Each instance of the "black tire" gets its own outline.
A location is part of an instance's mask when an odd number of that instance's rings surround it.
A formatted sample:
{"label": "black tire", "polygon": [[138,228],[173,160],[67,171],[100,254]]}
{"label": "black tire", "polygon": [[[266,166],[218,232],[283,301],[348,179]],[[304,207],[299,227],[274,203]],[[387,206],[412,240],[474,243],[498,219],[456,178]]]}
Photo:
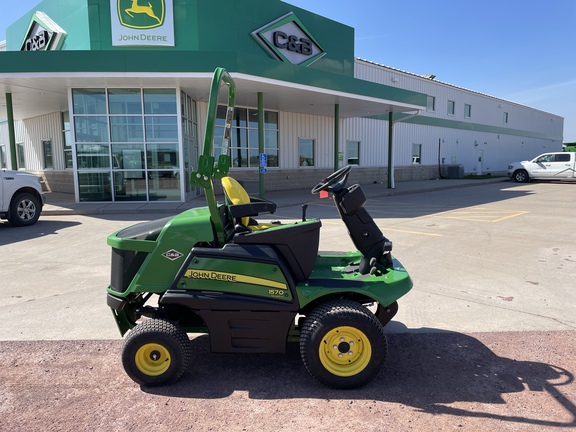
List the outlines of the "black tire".
{"label": "black tire", "polygon": [[170,384],[177,380],[186,370],[190,361],[191,349],[189,338],[182,328],[170,321],[162,319],[150,319],[138,324],[128,335],[125,340],[122,352],[122,361],[124,369],[131,379],[142,386],[161,386]]}
{"label": "black tire", "polygon": [[524,183],[529,181],[529,176],[526,170],[517,170],[513,175],[514,180],[519,183]]}
{"label": "black tire", "polygon": [[31,193],[20,193],[14,196],[10,205],[10,213],[9,222],[15,226],[30,226],[37,222],[41,212],[41,207],[39,199]]}
{"label": "black tire", "polygon": [[301,331],[300,346],[301,357],[306,368],[312,376],[329,387],[343,389],[358,388],[370,382],[379,372],[386,358],[387,352],[387,342],[383,327],[370,311],[358,303],[347,300],[334,300],[321,305],[315,309],[307,316]]}

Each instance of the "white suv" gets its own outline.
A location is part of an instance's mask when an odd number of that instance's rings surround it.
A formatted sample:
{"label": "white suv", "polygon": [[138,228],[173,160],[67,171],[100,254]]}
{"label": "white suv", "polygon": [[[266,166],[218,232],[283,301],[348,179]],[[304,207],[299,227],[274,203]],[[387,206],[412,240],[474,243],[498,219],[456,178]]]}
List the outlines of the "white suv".
{"label": "white suv", "polygon": [[13,226],[28,226],[34,224],[38,219],[45,201],[45,197],[41,187],[40,178],[33,174],[22,171],[16,171],[0,169],[0,219],[7,219]]}

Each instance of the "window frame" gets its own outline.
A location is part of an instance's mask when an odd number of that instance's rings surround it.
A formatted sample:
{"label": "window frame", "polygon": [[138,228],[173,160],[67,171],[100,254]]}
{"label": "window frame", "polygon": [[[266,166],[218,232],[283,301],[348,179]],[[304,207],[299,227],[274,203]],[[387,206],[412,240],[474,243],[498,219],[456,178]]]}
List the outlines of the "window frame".
{"label": "window frame", "polygon": [[[306,168],[310,167],[314,168],[315,166],[316,159],[315,155],[316,151],[316,139],[314,138],[298,137],[298,157],[299,159],[298,164],[299,168]],[[311,142],[312,148],[312,154],[311,158],[303,157],[302,146],[304,144],[307,142]],[[312,163],[307,163],[304,165],[305,161],[311,159]]]}
{"label": "window frame", "polygon": [[[347,165],[351,165],[358,166],[360,165],[360,141],[358,140],[347,140],[346,143],[346,161]],[[356,151],[355,158],[351,158],[349,150],[351,145],[356,145]],[[356,160],[355,164],[354,162],[350,162],[351,159],[355,159]]]}
{"label": "window frame", "polygon": [[447,105],[447,115],[452,116],[456,115],[455,114],[456,108],[456,102],[452,100],[448,100]]}
{"label": "window frame", "polygon": [[[412,165],[421,165],[422,163],[422,144],[420,143],[412,143]],[[417,151],[414,150],[417,149]]]}
{"label": "window frame", "polygon": [[436,98],[435,96],[427,95],[427,104],[426,111],[431,112],[435,112],[436,110]]}

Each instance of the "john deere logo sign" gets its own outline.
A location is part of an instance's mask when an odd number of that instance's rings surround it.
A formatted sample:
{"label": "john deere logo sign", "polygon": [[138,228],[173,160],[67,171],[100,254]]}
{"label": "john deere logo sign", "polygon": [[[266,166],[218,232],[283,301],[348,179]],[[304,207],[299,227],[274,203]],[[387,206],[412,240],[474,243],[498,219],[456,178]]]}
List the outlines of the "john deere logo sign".
{"label": "john deere logo sign", "polygon": [[21,47],[21,51],[34,51],[55,50],[59,50],[62,46],[67,35],[65,31],[61,28],[43,12],[38,11],[33,16],[27,33]]}
{"label": "john deere logo sign", "polygon": [[174,46],[173,0],[111,0],[112,38],[112,42],[114,46],[125,45],[157,45]]}
{"label": "john deere logo sign", "polygon": [[319,59],[326,54],[319,44],[313,37],[300,20],[292,12],[252,32],[252,36],[261,44],[268,53],[279,60],[288,62],[299,65],[308,66]]}

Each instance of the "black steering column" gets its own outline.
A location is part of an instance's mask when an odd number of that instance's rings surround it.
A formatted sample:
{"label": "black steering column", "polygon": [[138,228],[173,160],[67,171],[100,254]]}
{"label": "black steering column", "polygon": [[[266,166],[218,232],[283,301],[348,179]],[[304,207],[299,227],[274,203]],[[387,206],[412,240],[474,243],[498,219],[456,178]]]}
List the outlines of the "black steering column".
{"label": "black steering column", "polygon": [[347,166],[338,170],[322,181],[311,190],[313,194],[324,190],[333,193],[333,199],[340,215],[356,248],[361,252],[362,256],[359,268],[361,274],[385,273],[387,267],[392,264],[392,243],[385,237],[368,212],[364,207],[366,197],[360,185],[356,184],[349,187],[345,187],[351,167]]}

